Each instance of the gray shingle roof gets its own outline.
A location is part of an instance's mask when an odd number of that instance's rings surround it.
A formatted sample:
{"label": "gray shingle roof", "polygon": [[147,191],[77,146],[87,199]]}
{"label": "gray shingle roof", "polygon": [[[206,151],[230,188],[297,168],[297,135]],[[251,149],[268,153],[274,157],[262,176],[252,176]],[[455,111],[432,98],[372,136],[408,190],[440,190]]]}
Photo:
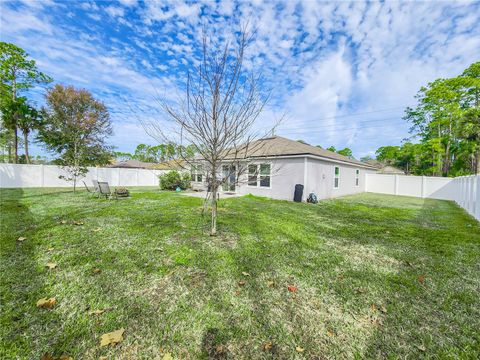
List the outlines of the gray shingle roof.
{"label": "gray shingle roof", "polygon": [[363,162],[332,152],[328,150],[278,136],[269,137],[257,140],[250,143],[247,152],[247,156],[243,154],[238,154],[238,157],[246,157],[250,158],[261,157],[291,156],[294,155],[312,155],[348,163],[365,167],[373,168],[372,166]]}
{"label": "gray shingle roof", "polygon": [[152,168],[153,164],[154,166],[156,164],[143,162],[136,160],[128,160],[124,161],[118,162],[107,167],[116,168],[141,168],[145,169]]}

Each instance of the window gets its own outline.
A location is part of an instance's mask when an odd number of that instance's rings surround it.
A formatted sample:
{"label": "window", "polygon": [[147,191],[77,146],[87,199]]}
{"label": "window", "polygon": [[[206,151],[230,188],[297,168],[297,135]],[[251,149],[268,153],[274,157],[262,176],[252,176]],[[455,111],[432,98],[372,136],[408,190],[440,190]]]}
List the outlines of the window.
{"label": "window", "polygon": [[359,184],[359,178],[360,170],[358,169],[356,169],[355,174],[355,186],[357,186],[358,188]]}
{"label": "window", "polygon": [[193,165],[192,168],[192,181],[197,182],[202,182],[203,180],[203,166],[201,165]]}
{"label": "window", "polygon": [[340,170],[338,166],[335,166],[334,175],[334,188],[339,188],[339,186]]}
{"label": "window", "polygon": [[261,164],[260,167],[260,187],[270,187],[270,164]]}
{"label": "window", "polygon": [[251,186],[257,186],[257,165],[249,165],[248,168],[248,185]]}
{"label": "window", "polygon": [[248,185],[256,187],[271,187],[271,164],[250,164],[248,167]]}

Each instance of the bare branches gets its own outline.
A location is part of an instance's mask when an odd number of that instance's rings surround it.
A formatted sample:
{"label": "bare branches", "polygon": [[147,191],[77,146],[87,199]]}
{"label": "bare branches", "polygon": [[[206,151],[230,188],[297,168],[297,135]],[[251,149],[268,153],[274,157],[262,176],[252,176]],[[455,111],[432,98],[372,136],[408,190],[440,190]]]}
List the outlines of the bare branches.
{"label": "bare branches", "polygon": [[[260,146],[262,142],[255,142],[259,137],[253,126],[264,108],[269,96],[263,96],[261,90],[262,77],[245,71],[244,66],[245,52],[254,34],[247,31],[247,24],[241,28],[232,41],[218,42],[204,29],[200,46],[202,53],[200,63],[189,72],[186,81],[185,95],[175,103],[164,98],[159,99],[161,109],[174,126],[170,129],[165,129],[165,123],[157,120],[147,123],[141,122],[147,133],[158,140],[192,144],[196,148],[198,156],[194,159],[181,155],[188,165],[200,162],[207,166],[207,186],[211,190],[212,206],[212,234],[216,233],[216,192],[231,174],[223,172],[223,164],[237,164],[248,157],[253,148]],[[227,167],[234,169],[238,180],[240,170],[244,171],[248,167],[238,165]]]}

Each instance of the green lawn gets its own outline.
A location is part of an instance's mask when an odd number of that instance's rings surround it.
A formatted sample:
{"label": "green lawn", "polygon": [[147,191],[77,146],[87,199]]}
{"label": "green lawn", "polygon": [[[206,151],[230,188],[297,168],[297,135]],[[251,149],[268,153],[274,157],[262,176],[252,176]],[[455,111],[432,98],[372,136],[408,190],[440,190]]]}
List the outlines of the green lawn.
{"label": "green lawn", "polygon": [[[452,202],[366,194],[325,201],[315,205],[276,201],[253,197],[224,200],[219,209],[219,237],[208,237],[208,219],[201,216],[202,200],[156,190],[135,190],[130,199],[111,201],[93,198],[85,192],[73,194],[65,190],[1,190],[1,288],[0,359],[39,359],[42,354],[69,355],[76,359],[98,359],[101,355],[111,359],[162,359],[167,352],[175,359],[213,358],[218,359],[431,358],[479,358],[480,351],[480,225]],[[125,328],[124,340],[116,346],[99,347],[101,334]],[[57,304],[51,309],[36,308],[36,301],[45,297],[56,297]],[[54,270],[44,267],[49,261],[58,264]],[[102,315],[90,314],[95,310],[106,310]],[[295,285],[297,292],[289,292],[288,285]]]}

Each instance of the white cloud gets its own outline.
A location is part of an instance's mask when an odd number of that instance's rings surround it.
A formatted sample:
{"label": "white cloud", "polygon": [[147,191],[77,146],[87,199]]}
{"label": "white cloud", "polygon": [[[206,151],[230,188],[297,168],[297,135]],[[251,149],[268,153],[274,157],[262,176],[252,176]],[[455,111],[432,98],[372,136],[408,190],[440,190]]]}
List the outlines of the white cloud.
{"label": "white cloud", "polygon": [[[140,2],[123,0],[118,5],[98,6],[93,1],[76,4],[98,21],[91,32],[78,34],[74,23],[67,28],[59,28],[49,7],[29,4],[22,6],[21,12],[9,6],[2,7],[2,36],[25,47],[45,70],[57,79],[87,87],[104,98],[111,108],[125,115],[114,120],[129,125],[128,107],[120,100],[123,96],[142,103],[155,94],[154,87],[167,94],[176,93],[175,81],[185,73],[185,66],[198,62],[196,48],[204,25],[220,39],[225,40],[247,19],[251,28],[256,30],[255,38],[246,54],[245,68],[263,73],[266,88],[272,88],[272,102],[262,121],[270,121],[285,111],[288,117],[283,127],[287,136],[304,139],[316,144],[353,147],[357,156],[369,153],[378,146],[401,141],[407,134],[408,125],[401,121],[402,107],[413,104],[415,94],[419,87],[436,78],[457,75],[472,62],[480,59],[480,7],[478,2],[374,2],[258,1],[254,2],[210,1],[197,2],[174,0]],[[100,21],[101,8],[117,21],[112,29]],[[389,111],[350,117],[345,114],[375,111],[381,109]],[[124,28],[129,38],[124,39],[110,33],[121,33]],[[373,119],[380,120],[377,127],[363,124]],[[129,131],[129,127],[116,126],[118,132]],[[125,10],[136,5],[134,11]]]}
{"label": "white cloud", "polygon": [[104,10],[112,17],[123,17],[124,15],[124,8],[120,7],[112,6],[107,6]]}
{"label": "white cloud", "polygon": [[125,6],[130,7],[136,6],[138,2],[137,0],[119,0],[120,3]]}
{"label": "white cloud", "polygon": [[[8,32],[9,33],[22,33],[28,31],[33,31],[48,35],[52,35],[54,32],[54,28],[46,15],[37,16],[33,9],[22,9],[20,14],[19,12],[15,11],[8,7],[2,6],[0,13],[0,21],[2,29],[2,33]],[[21,17],[22,21],[18,21]]]}

